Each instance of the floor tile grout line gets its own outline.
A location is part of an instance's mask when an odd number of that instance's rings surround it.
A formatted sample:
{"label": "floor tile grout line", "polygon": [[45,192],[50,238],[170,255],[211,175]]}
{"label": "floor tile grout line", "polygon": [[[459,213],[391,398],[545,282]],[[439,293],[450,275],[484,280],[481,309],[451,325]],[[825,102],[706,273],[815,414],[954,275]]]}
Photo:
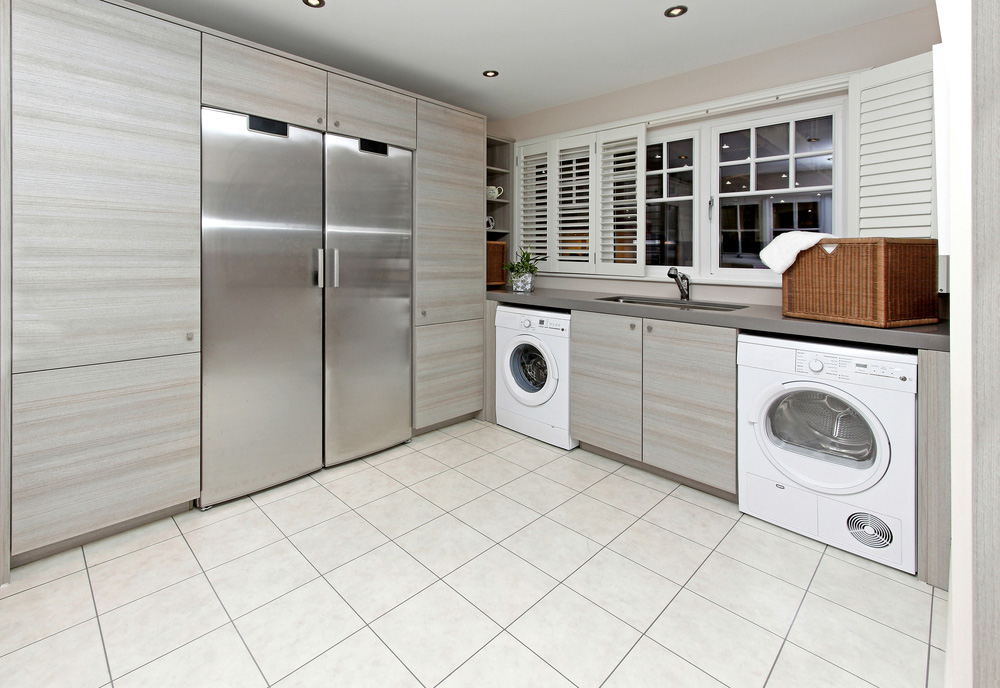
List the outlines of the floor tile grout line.
{"label": "floor tile grout line", "polygon": [[115,679],[110,666],[110,659],[108,655],[107,645],[105,641],[103,626],[101,622],[101,614],[99,612],[93,585],[90,574],[90,568],[88,564],[85,550],[81,546],[81,553],[84,563],[84,569],[87,575],[88,585],[91,593],[92,603],[94,607],[95,619],[97,624],[109,680],[113,688]]}
{"label": "floor tile grout line", "polygon": [[[0,603],[6,600],[12,599],[17,596],[53,582],[58,581],[85,570],[87,565],[84,562],[84,566],[79,569],[60,575],[48,580],[30,586],[18,591],[9,593],[0,598]],[[8,585],[13,585],[15,581],[11,581]]]}
{"label": "floor tile grout line", "polygon": [[[861,558],[860,556],[840,549],[832,545],[827,545],[824,550],[824,555],[839,562],[881,577],[896,584],[921,593],[934,597],[933,590],[933,586],[927,586],[931,588],[930,592],[918,588],[893,578],[880,572],[832,554],[828,554],[829,550],[833,550]],[[887,568],[893,568],[872,560],[866,560]],[[891,569],[895,571],[902,571],[899,569]],[[919,580],[914,575],[914,579]]]}
{"label": "floor tile grout line", "polygon": [[851,608],[837,601],[823,595],[819,593],[807,590],[807,594],[811,594],[842,609],[862,617],[881,626],[920,643],[926,644],[930,647],[930,643],[919,638],[870,615]]}
{"label": "floor tile grout line", "polygon": [[790,645],[801,651],[806,653],[825,663],[835,667],[841,671],[855,678],[865,684],[874,688],[880,688],[879,686],[851,671],[843,667],[829,659],[822,656],[804,647],[793,641],[786,639],[782,646],[782,651],[786,645]]}
{"label": "floor tile grout line", "polygon": [[[220,606],[229,620],[229,623],[237,634],[247,652],[261,676],[265,684],[270,686],[270,683],[261,668],[257,660],[239,629],[236,625],[235,621],[223,602],[209,576],[190,544],[185,537],[185,541],[192,555],[195,559],[206,581],[216,598]],[[207,633],[189,642],[193,642],[209,634]],[[217,628],[208,632],[211,633],[219,629]]]}

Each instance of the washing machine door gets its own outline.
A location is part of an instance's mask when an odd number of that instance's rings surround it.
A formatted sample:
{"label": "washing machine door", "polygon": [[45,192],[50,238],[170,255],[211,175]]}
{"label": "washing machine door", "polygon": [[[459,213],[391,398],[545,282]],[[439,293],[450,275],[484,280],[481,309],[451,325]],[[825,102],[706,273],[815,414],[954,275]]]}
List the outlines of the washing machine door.
{"label": "washing machine door", "polygon": [[757,440],[769,461],[782,473],[797,484],[813,491],[832,494],[849,494],[862,491],[877,483],[884,475],[889,466],[891,453],[888,435],[876,416],[868,407],[846,390],[811,381],[796,381],[774,386],[761,393],[755,406],[760,411],[754,422]]}
{"label": "washing machine door", "polygon": [[537,337],[527,334],[521,334],[514,337],[509,341],[501,359],[504,383],[509,392],[520,402],[528,406],[538,406],[548,401],[554,394],[557,386],[559,373],[555,359],[549,347]]}

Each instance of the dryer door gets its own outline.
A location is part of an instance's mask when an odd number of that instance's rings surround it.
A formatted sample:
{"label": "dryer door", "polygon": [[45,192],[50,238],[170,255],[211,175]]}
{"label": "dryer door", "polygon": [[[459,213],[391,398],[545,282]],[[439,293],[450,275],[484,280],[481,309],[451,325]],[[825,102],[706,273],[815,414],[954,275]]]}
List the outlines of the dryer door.
{"label": "dryer door", "polygon": [[537,337],[527,334],[521,334],[514,337],[509,341],[501,359],[502,375],[506,387],[516,400],[528,406],[538,406],[548,401],[554,395],[558,382],[559,372],[554,358],[548,346]]}
{"label": "dryer door", "polygon": [[848,494],[862,491],[877,483],[884,475],[889,465],[891,452],[887,433],[873,412],[847,390],[809,381],[778,384],[761,393],[756,404],[759,414],[754,422],[757,441],[772,464],[791,480],[813,491],[834,494]]}

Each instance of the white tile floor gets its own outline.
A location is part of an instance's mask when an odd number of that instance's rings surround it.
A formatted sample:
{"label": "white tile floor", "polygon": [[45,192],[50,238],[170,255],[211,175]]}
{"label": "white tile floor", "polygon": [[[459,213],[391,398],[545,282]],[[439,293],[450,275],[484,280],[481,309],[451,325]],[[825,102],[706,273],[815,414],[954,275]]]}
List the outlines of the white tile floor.
{"label": "white tile floor", "polygon": [[767,688],[937,687],[942,673],[947,596],[908,576],[739,514],[734,504],[580,450],[567,453],[479,421],[466,421],[367,459],[320,472],[274,489],[202,512],[192,511],[15,569],[12,584],[0,590],[0,682],[6,688],[211,686],[215,688],[346,686],[567,686],[625,688],[648,686]]}

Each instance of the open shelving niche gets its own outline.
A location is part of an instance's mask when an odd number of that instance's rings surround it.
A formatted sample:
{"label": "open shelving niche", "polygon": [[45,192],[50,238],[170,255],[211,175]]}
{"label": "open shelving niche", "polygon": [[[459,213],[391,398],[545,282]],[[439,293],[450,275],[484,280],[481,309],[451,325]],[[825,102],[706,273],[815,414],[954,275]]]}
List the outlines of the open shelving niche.
{"label": "open shelving niche", "polygon": [[[506,275],[502,268],[502,263],[510,259],[513,233],[513,220],[512,199],[514,194],[512,169],[513,163],[514,141],[487,135],[486,140],[486,185],[503,187],[503,193],[499,199],[486,199],[486,214],[493,217],[495,223],[493,229],[486,232],[487,248],[487,288],[503,288],[506,283]],[[498,242],[503,242],[503,247],[498,246]]]}

